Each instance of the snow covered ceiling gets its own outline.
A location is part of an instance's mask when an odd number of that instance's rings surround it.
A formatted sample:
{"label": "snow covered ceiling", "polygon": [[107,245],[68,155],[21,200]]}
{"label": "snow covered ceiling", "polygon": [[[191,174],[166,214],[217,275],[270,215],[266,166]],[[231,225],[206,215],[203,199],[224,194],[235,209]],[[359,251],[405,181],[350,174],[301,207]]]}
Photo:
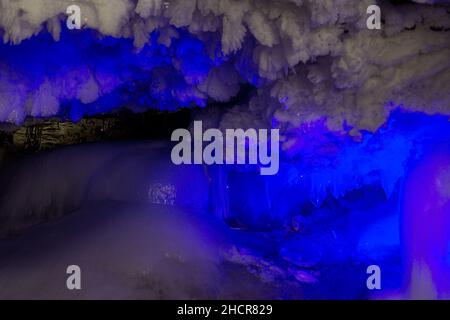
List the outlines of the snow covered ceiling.
{"label": "snow covered ceiling", "polygon": [[[203,106],[210,102],[226,102],[236,95],[244,84],[251,84],[257,92],[246,105],[236,107],[221,118],[221,127],[254,127],[277,126],[286,134],[285,149],[297,142],[289,140],[289,134],[318,122],[331,131],[358,135],[361,130],[375,131],[384,124],[392,109],[401,105],[403,109],[450,116],[450,1],[300,0],[58,0],[0,0],[0,35],[5,43],[0,45],[0,121],[21,124],[27,116],[38,117],[65,115],[75,121],[86,115],[112,111],[125,106],[135,111],[153,108],[172,110],[182,107]],[[367,6],[377,3],[380,7],[383,21],[382,30],[367,30]],[[73,4],[79,5],[83,30],[66,30],[66,9]]]}

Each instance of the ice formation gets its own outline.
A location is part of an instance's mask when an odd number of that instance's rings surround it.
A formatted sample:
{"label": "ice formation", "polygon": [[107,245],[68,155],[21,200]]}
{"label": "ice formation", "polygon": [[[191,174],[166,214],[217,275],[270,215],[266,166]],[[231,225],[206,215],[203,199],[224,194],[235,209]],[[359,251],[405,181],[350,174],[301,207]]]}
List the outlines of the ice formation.
{"label": "ice formation", "polygon": [[402,230],[403,240],[406,251],[407,261],[406,266],[407,270],[405,282],[407,282],[411,299],[448,299],[450,294],[449,265],[450,217],[449,213],[450,205],[450,155],[448,143],[437,147],[426,155],[423,161],[416,166],[406,180],[404,196],[402,203],[403,212],[402,217]]}
{"label": "ice formation", "polygon": [[[249,112],[269,125],[274,120],[286,133],[323,117],[329,130],[342,131],[349,127],[355,136],[361,130],[375,131],[387,120],[391,105],[401,104],[408,110],[448,114],[450,102],[450,17],[446,1],[419,1],[402,5],[379,0],[384,22],[381,30],[366,29],[367,8],[373,1],[346,0],[342,1],[317,0],[175,0],[171,1],[151,0],[130,1],[126,0],[3,0],[0,4],[0,33],[4,43],[0,48],[0,121],[21,123],[26,116],[45,117],[62,113],[65,105],[70,104],[70,116],[75,120],[84,115],[111,110],[126,105],[137,110],[143,107],[175,108],[192,104],[203,105],[209,100],[227,101],[237,93],[242,83],[249,83],[259,88],[257,102],[248,106]],[[69,31],[65,29],[66,9],[70,4],[78,4],[81,10],[84,31]],[[129,93],[145,91],[137,101],[117,100],[118,91]],[[259,107],[260,95],[273,97]],[[286,148],[295,143],[290,137],[285,143]]]}

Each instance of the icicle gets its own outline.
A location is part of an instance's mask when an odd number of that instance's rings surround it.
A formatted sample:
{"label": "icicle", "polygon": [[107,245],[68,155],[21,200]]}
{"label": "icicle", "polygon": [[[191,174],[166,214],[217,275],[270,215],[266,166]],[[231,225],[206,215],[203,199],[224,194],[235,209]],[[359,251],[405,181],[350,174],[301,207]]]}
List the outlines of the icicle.
{"label": "icicle", "polygon": [[330,185],[330,192],[336,200],[337,199],[341,197],[345,194],[345,188],[343,182],[342,176],[338,174],[334,174]]}
{"label": "icicle", "polygon": [[392,195],[393,192],[395,188],[396,183],[398,179],[397,175],[392,172],[388,170],[384,171],[382,171],[380,175],[380,182],[381,186],[383,189],[387,198],[389,199]]}
{"label": "icicle", "polygon": [[310,198],[311,202],[317,207],[320,207],[325,199],[327,195],[327,191],[328,179],[327,174],[322,173],[320,174],[315,173],[311,175]]}

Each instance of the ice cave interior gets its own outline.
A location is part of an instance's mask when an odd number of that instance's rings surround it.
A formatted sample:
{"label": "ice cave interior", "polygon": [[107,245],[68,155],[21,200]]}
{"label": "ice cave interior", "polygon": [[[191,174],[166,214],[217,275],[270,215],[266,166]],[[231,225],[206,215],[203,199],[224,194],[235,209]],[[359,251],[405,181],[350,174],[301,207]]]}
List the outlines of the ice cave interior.
{"label": "ice cave interior", "polygon": [[[84,298],[327,299],[450,298],[450,1],[322,0],[0,0],[0,156],[0,298]],[[178,128],[192,129],[193,121],[202,121],[204,128],[231,129],[280,129],[280,161],[277,175],[260,176],[257,165],[174,165],[171,160],[171,133]],[[78,264],[83,271],[83,291],[69,291],[65,289],[67,265]],[[374,3],[381,7],[382,29],[367,29],[367,7]],[[368,267],[375,265],[382,270],[382,290],[368,290]],[[81,28],[69,28],[67,8],[74,4],[79,8]]]}

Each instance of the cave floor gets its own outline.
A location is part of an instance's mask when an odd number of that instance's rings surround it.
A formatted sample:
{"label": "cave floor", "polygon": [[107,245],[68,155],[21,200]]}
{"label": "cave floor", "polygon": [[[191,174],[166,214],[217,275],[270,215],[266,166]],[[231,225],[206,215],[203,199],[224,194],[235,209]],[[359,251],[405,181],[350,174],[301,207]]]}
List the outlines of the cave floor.
{"label": "cave floor", "polygon": [[[11,238],[0,240],[0,299],[316,299],[331,298],[335,299],[368,298],[368,293],[365,285],[366,273],[361,261],[350,258],[318,264],[280,259],[278,254],[281,243],[295,239],[286,239],[293,236],[280,233],[248,232],[230,229],[207,216],[203,216],[191,210],[151,204],[116,202],[111,201],[92,205],[55,221],[39,225]],[[69,275],[66,271],[69,265],[78,265],[81,270],[81,290],[68,290],[66,284]]]}

